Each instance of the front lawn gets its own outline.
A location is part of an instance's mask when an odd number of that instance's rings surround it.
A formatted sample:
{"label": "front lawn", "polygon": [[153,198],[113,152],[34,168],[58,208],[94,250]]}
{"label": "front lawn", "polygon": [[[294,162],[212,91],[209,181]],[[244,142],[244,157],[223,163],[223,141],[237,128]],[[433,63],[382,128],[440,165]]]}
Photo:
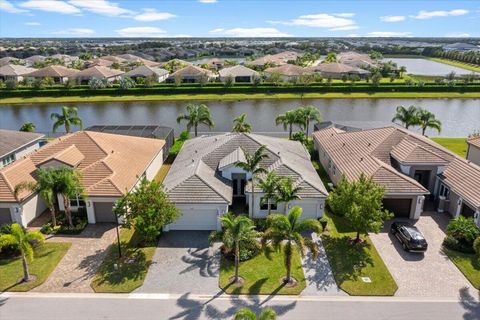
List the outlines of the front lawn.
{"label": "front lawn", "polygon": [[292,263],[292,275],[298,282],[296,286],[290,288],[283,285],[282,278],[286,276],[286,269],[284,265],[284,257],[282,252],[268,247],[256,256],[249,260],[240,263],[239,274],[245,281],[241,286],[229,284],[229,280],[234,274],[234,262],[221,257],[219,287],[229,294],[249,294],[254,295],[287,294],[296,295],[301,293],[306,288],[306,283],[299,252],[294,249]]}
{"label": "front lawn", "polygon": [[476,288],[480,290],[480,259],[474,254],[468,254],[455,251],[444,248],[444,252],[464,275],[472,284]]}
{"label": "front lawn", "polygon": [[[102,263],[92,281],[91,286],[95,292],[110,293],[128,293],[141,286],[143,283],[155,252],[156,246],[151,246],[143,247],[139,246],[139,237],[135,233],[133,229],[121,229],[120,237],[122,252],[122,259],[118,260],[118,249],[116,241],[109,247],[109,252]],[[119,267],[115,270],[115,263]]]}
{"label": "front lawn", "polygon": [[457,154],[464,158],[466,157],[467,147],[467,145],[466,138],[433,138],[431,139],[444,147]]}
{"label": "front lawn", "polygon": [[34,249],[34,260],[28,264],[30,273],[35,279],[27,283],[16,284],[23,276],[23,272],[22,263],[20,258],[12,258],[0,259],[0,292],[9,291],[18,291],[23,292],[31,290],[46,281],[46,280],[69,249],[71,245],[70,243],[63,243],[47,242]]}
{"label": "front lawn", "polygon": [[[375,247],[368,236],[362,236],[363,244],[352,245],[350,239],[355,237],[356,234],[351,229],[344,218],[335,216],[326,212],[325,216],[328,221],[327,230],[322,236],[322,241],[326,251],[334,276],[339,287],[350,295],[373,296],[392,296],[398,288],[393,278],[377,251]],[[367,276],[372,282],[365,282],[362,278]]]}

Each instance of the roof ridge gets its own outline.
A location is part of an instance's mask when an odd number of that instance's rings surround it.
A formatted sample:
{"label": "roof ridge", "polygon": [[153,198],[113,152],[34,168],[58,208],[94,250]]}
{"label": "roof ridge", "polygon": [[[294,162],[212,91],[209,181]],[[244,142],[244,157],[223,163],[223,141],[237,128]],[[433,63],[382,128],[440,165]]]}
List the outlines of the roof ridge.
{"label": "roof ridge", "polygon": [[[103,151],[104,152],[106,157],[111,153],[104,149],[95,139],[94,139],[92,135],[94,132],[94,131],[79,131],[75,133],[80,133],[80,132],[86,135],[95,145],[99,147],[99,149]],[[97,132],[95,132],[95,133],[99,133]],[[102,133],[103,135],[103,132]]]}

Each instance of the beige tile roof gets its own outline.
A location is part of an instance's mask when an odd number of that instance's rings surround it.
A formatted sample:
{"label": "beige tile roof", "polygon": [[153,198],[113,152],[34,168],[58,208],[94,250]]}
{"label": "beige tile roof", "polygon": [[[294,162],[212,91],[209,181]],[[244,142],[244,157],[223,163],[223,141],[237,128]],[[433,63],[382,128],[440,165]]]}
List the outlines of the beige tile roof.
{"label": "beige tile roof", "polygon": [[282,75],[289,76],[299,76],[305,74],[310,74],[314,72],[309,69],[310,68],[304,68],[300,66],[289,64],[284,64],[284,65],[276,67],[268,68],[265,70],[265,73],[270,73],[270,74],[274,73],[278,73]]}
{"label": "beige tile roof", "polygon": [[[81,171],[83,183],[88,196],[120,196],[133,187],[152,161],[162,149],[166,141],[158,139],[152,139],[87,131],[81,131],[55,139],[29,156],[10,165],[0,170],[0,202],[14,202],[13,190],[18,183],[25,181],[34,181],[35,173],[38,166],[53,159],[75,166]],[[21,199],[27,196],[28,192],[20,195]]]}
{"label": "beige tile roof", "polygon": [[37,77],[41,78],[48,77],[69,77],[74,76],[77,72],[78,74],[78,70],[69,68],[63,66],[57,65],[52,65],[44,68],[39,69],[30,73],[26,74],[26,76],[31,77]]}
{"label": "beige tile roof", "polygon": [[334,73],[342,74],[345,73],[368,73],[368,71],[357,68],[346,64],[334,62],[330,62],[332,63],[323,63],[316,66],[310,68],[310,70],[317,72]]}
{"label": "beige tile roof", "polygon": [[88,61],[86,61],[85,65],[89,67],[98,66],[102,66],[109,67],[115,62],[113,61],[100,58],[96,58]]}
{"label": "beige tile roof", "polygon": [[0,76],[19,76],[27,74],[32,72],[36,70],[36,69],[19,65],[15,65],[10,64],[0,67]]}
{"label": "beige tile roof", "polygon": [[231,77],[244,76],[251,76],[249,77],[255,76],[259,76],[259,73],[254,70],[251,69],[241,65],[237,65],[230,67],[224,68],[219,71],[219,75],[222,77],[226,77],[231,76]]}
{"label": "beige tile roof", "polygon": [[128,72],[124,74],[124,76],[135,77],[142,77],[157,76],[159,77],[164,76],[170,74],[167,70],[160,68],[155,67],[151,67],[144,65],[135,68]]}
{"label": "beige tile roof", "polygon": [[186,77],[196,77],[200,76],[204,74],[210,77],[212,77],[215,75],[210,70],[204,69],[197,66],[191,65],[189,65],[185,67],[176,71],[169,76],[172,78],[179,76],[183,78]]}
{"label": "beige tile roof", "polygon": [[429,164],[444,165],[448,163],[448,160],[443,158],[439,155],[409,140],[405,139],[395,146],[390,153],[394,158],[403,163],[412,165],[417,164]]}
{"label": "beige tile roof", "polygon": [[7,155],[15,151],[44,137],[44,135],[39,133],[23,132],[19,131],[9,130],[0,129],[0,157]]}
{"label": "beige tile roof", "polygon": [[290,60],[295,60],[300,54],[296,52],[292,51],[284,51],[286,52],[281,52],[276,54],[270,55],[266,55],[257,59],[251,61],[247,61],[246,63],[247,65],[262,66],[268,63],[272,63],[278,66],[285,64]]}
{"label": "beige tile roof", "polygon": [[89,68],[88,68],[78,72],[75,75],[76,78],[110,78],[118,76],[125,73],[123,71],[110,68],[103,66],[94,66]]}
{"label": "beige tile roof", "polygon": [[480,209],[480,167],[463,159],[456,157],[446,168],[442,175],[443,179],[443,182],[450,186],[451,190],[461,196],[474,207]]}
{"label": "beige tile roof", "polygon": [[478,137],[473,137],[467,140],[467,143],[478,148],[480,148],[480,136],[476,136]]}

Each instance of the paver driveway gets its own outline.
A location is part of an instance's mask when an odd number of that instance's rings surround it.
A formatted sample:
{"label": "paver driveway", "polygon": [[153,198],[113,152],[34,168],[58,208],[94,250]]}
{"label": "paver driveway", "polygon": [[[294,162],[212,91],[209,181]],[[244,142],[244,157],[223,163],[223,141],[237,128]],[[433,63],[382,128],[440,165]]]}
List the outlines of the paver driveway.
{"label": "paver driveway", "polygon": [[90,283],[97,269],[102,262],[107,252],[107,248],[115,239],[115,226],[112,224],[102,224],[88,225],[80,235],[64,236],[53,236],[46,241],[55,242],[71,242],[72,246],[49,277],[46,282],[31,291],[44,292],[73,292],[78,293],[93,292]]}
{"label": "paver driveway", "polygon": [[472,296],[478,296],[477,292],[463,275],[442,251],[442,242],[445,236],[444,230],[449,220],[447,215],[434,212],[431,213],[424,213],[421,217],[415,224],[424,235],[429,245],[427,252],[424,254],[405,252],[397,239],[388,232],[392,221],[388,221],[385,225],[384,230],[378,234],[371,234],[371,238],[374,244],[398,285],[399,288],[395,296],[447,297],[454,298],[459,297],[462,289],[466,288]]}
{"label": "paver driveway", "polygon": [[135,291],[145,293],[179,293],[184,294],[188,293],[201,294],[216,294],[220,292],[218,285],[218,279],[220,263],[220,254],[218,244],[213,247],[208,247],[208,238],[209,232],[201,231],[171,231],[162,234],[160,239],[151,265],[143,285]]}

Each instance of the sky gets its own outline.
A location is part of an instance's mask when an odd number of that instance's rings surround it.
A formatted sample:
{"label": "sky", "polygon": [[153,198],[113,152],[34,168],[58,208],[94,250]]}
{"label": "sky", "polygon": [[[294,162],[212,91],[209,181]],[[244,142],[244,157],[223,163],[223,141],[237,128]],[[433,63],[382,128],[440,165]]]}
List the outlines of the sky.
{"label": "sky", "polygon": [[480,1],[398,0],[384,1],[354,0],[318,1],[276,0],[184,0],[168,1],[160,0],[152,1],[130,0],[0,0],[0,37],[58,38],[63,37],[264,37],[445,37],[480,37]]}

